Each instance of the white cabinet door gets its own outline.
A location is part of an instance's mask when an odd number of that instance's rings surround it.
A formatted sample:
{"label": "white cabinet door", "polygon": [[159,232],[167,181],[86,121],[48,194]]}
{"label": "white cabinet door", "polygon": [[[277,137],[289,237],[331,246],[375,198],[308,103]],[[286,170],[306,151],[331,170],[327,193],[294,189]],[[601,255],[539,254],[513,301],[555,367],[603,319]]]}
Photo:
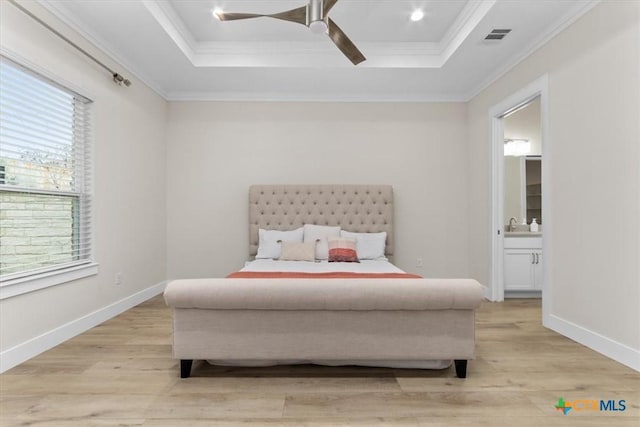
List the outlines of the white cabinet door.
{"label": "white cabinet door", "polygon": [[534,270],[536,258],[532,249],[505,249],[504,254],[504,284],[505,290],[529,290],[536,289],[535,284]]}

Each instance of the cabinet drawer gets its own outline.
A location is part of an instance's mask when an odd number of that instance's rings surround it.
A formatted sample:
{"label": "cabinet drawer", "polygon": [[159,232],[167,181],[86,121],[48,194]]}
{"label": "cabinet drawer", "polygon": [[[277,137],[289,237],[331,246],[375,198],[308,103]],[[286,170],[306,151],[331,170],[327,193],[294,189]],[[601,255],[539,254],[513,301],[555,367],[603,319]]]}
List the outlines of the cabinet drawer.
{"label": "cabinet drawer", "polygon": [[504,249],[542,249],[542,237],[504,237]]}

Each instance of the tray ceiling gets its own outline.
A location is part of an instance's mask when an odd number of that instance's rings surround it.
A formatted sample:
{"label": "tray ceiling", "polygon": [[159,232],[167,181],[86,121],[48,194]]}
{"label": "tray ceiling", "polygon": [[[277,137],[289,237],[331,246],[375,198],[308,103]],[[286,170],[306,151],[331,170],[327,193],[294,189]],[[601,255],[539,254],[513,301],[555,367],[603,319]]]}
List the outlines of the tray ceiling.
{"label": "tray ceiling", "polygon": [[[362,51],[368,60],[354,67],[325,35],[316,35],[303,25],[267,18],[221,22],[211,13],[217,8],[231,12],[272,13],[303,6],[307,2],[292,0],[40,0],[39,3],[106,52],[167,99],[260,100],[401,101],[466,100],[595,5],[597,1],[583,0],[566,1],[544,0],[427,1],[423,0],[339,0],[329,15]],[[512,30],[502,41],[485,41],[485,36],[495,28]],[[413,22],[408,18],[417,7],[426,14],[421,21]]]}

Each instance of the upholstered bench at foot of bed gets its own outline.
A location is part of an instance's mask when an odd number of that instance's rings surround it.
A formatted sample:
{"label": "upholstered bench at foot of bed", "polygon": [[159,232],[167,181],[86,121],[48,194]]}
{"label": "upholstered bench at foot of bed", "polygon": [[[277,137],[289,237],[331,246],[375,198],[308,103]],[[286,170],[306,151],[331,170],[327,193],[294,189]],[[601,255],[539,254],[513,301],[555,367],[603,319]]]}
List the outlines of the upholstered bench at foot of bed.
{"label": "upholstered bench at foot of bed", "polygon": [[173,356],[181,361],[181,377],[186,378],[190,375],[193,360],[216,360],[235,361],[242,365],[242,360],[330,362],[347,361],[351,364],[375,365],[377,361],[405,361],[454,360],[458,377],[465,378],[467,361],[475,356],[475,310],[482,301],[482,286],[474,280],[466,279],[193,279],[172,281],[164,292],[167,304],[172,307],[174,333]]}

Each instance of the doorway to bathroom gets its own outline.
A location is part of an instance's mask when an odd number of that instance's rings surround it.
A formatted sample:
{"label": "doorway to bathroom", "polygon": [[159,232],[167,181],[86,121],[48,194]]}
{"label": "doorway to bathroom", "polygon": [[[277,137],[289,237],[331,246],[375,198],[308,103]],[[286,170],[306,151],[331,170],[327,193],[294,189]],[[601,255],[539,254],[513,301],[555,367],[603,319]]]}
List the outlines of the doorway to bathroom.
{"label": "doorway to bathroom", "polygon": [[540,298],[543,279],[542,274],[543,258],[542,245],[543,239],[542,226],[542,166],[540,100],[539,96],[502,116],[504,145],[503,166],[503,216],[505,223],[503,230],[504,241],[503,260],[503,272],[504,298]]}
{"label": "doorway to bathroom", "polygon": [[550,285],[547,268],[550,251],[548,235],[550,230],[548,181],[550,174],[550,165],[545,161],[549,149],[548,130],[548,82],[546,74],[489,109],[491,149],[492,203],[491,222],[491,278],[488,298],[494,301],[501,301],[506,297],[542,297],[543,317],[549,304],[547,290]]}

